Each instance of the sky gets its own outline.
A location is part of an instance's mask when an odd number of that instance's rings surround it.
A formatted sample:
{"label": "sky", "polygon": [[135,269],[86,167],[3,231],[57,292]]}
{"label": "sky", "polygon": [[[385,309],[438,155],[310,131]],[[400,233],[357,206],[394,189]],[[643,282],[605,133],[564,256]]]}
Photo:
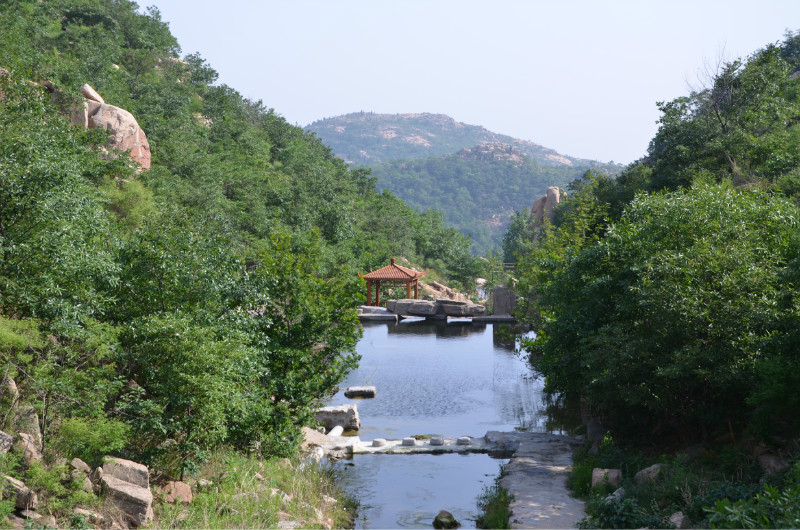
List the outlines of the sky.
{"label": "sky", "polygon": [[155,5],[179,42],[183,55],[199,52],[220,75],[218,83],[228,84],[250,100],[260,100],[294,125],[305,126],[316,120],[354,112],[447,114],[455,120],[544,145],[569,156],[627,164],[644,156],[660,115],[655,103],[680,98],[701,85],[720,62],[745,58],[764,46],[781,41],[786,30],[800,31],[800,0],[663,0],[659,1],[509,0],[149,0],[141,5]]}

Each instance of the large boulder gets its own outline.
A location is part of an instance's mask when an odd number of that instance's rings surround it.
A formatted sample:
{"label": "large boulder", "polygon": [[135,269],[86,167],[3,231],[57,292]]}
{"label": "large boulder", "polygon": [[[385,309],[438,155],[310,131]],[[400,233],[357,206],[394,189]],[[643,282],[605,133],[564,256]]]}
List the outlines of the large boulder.
{"label": "large boulder", "polygon": [[87,104],[88,127],[93,129],[97,128],[106,129],[109,133],[108,147],[122,151],[129,151],[131,159],[140,164],[143,169],[150,169],[151,157],[150,147],[145,134],[139,126],[137,121],[130,112],[115,106],[90,100]]}
{"label": "large boulder", "polygon": [[41,461],[43,457],[42,453],[32,435],[25,433],[18,433],[14,443],[14,449],[17,454],[21,455],[25,464],[29,466],[34,462]]}
{"label": "large boulder", "polygon": [[149,471],[147,466],[125,459],[110,457],[105,457],[103,463],[103,476],[110,476],[144,488],[149,488]]}
{"label": "large boulder", "polygon": [[485,306],[468,302],[464,302],[442,299],[436,301],[436,312],[447,316],[458,317],[472,317],[485,315]]}
{"label": "large boulder", "polygon": [[40,452],[42,449],[42,437],[38,415],[33,406],[27,404],[19,406],[15,414],[12,422],[13,432],[24,433],[29,435]]}
{"label": "large boulder", "polygon": [[621,470],[617,469],[610,469],[594,468],[592,472],[591,484],[591,488],[599,487],[608,484],[616,488],[620,486],[621,480]]}
{"label": "large boulder", "polygon": [[38,495],[25,485],[22,481],[3,474],[4,486],[4,490],[10,497],[14,499],[15,509],[22,510],[30,510],[35,511],[38,507]]}
{"label": "large boulder", "polygon": [[566,192],[557,187],[553,186],[547,188],[545,196],[541,197],[534,202],[532,208],[532,212],[534,219],[534,227],[539,227],[543,225],[545,218],[551,221],[554,207],[567,197]]}
{"label": "large boulder", "polygon": [[495,286],[492,292],[492,297],[493,315],[510,315],[514,311],[516,304],[516,296],[513,290],[502,286]]}
{"label": "large boulder", "polygon": [[409,299],[401,299],[399,300],[391,300],[387,301],[387,309],[392,312],[398,315],[425,316],[432,316],[436,314],[437,310],[436,303],[432,301]]}
{"label": "large boulder", "polygon": [[360,430],[360,418],[359,418],[356,404],[344,404],[346,405],[330,406],[324,407],[316,411],[315,416],[316,420],[325,426],[326,431],[329,431],[339,424],[347,430]]}
{"label": "large boulder", "polygon": [[643,484],[653,482],[659,475],[663,466],[662,464],[655,464],[647,468],[641,470],[635,474],[634,479],[635,484]]}
{"label": "large boulder", "polygon": [[13,436],[2,431],[0,431],[0,453],[6,453],[12,448],[14,440]]}
{"label": "large boulder", "polygon": [[152,507],[153,495],[149,488],[142,487],[120,479],[108,474],[104,474],[101,479],[102,489],[115,507],[121,511],[127,523],[137,528],[150,522],[153,518],[153,511]]}

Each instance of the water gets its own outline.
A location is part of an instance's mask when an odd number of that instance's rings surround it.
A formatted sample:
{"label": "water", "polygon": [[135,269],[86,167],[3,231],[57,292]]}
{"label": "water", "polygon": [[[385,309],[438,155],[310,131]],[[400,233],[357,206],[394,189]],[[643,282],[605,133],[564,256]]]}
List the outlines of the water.
{"label": "water", "polygon": [[[363,441],[378,438],[398,438],[419,434],[448,436],[482,436],[489,430],[511,431],[523,430],[544,432],[548,430],[541,380],[533,377],[530,367],[514,353],[514,346],[499,339],[493,324],[474,324],[467,320],[431,321],[411,319],[397,324],[364,324],[364,335],[357,348],[362,357],[360,365],[341,386],[372,385],[377,386],[377,398],[357,400],[362,425],[359,435]],[[486,485],[491,485],[503,461],[483,455],[360,455],[338,464],[345,487],[361,501],[356,528],[431,528],[432,519],[441,508],[452,512],[465,528],[475,528],[474,519],[479,514],[474,501]],[[330,404],[353,402],[340,393],[336,394]]]}

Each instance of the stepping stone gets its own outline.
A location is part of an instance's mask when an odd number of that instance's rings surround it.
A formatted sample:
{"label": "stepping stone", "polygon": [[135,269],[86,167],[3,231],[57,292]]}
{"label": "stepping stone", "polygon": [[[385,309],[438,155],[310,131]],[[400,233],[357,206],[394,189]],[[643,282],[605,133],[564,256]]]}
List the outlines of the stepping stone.
{"label": "stepping stone", "polygon": [[406,437],[408,438],[403,438],[402,443],[403,446],[415,446],[416,444],[416,439],[411,437]]}
{"label": "stepping stone", "polygon": [[381,438],[377,438],[372,441],[372,446],[375,447],[383,447],[387,445],[387,443],[386,439]]}
{"label": "stepping stone", "polygon": [[440,446],[444,445],[444,439],[441,437],[432,437],[430,440],[430,445],[433,446]]}
{"label": "stepping stone", "polygon": [[375,386],[351,386],[346,389],[344,393],[345,397],[350,398],[375,398],[377,391]]}
{"label": "stepping stone", "polygon": [[462,436],[464,437],[459,437],[457,440],[457,445],[471,445],[472,443],[471,438],[467,436]]}

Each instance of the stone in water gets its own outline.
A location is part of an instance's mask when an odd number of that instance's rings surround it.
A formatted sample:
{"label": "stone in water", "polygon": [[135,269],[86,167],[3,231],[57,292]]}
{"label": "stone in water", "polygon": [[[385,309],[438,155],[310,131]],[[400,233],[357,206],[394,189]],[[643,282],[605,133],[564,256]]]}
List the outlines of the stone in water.
{"label": "stone in water", "polygon": [[375,386],[350,386],[345,391],[345,397],[350,398],[375,398],[377,391]]}
{"label": "stone in water", "polygon": [[375,447],[383,447],[387,445],[387,443],[386,439],[381,438],[377,438],[372,441],[372,446]]}
{"label": "stone in water", "polygon": [[430,445],[433,446],[440,446],[444,445],[444,439],[441,437],[431,437],[430,440]]}
{"label": "stone in water", "polygon": [[416,439],[411,437],[405,437],[407,438],[403,438],[402,443],[403,446],[415,446],[416,444]]}
{"label": "stone in water", "polygon": [[463,436],[465,437],[459,437],[457,440],[457,445],[471,445],[471,438],[467,436]]}

